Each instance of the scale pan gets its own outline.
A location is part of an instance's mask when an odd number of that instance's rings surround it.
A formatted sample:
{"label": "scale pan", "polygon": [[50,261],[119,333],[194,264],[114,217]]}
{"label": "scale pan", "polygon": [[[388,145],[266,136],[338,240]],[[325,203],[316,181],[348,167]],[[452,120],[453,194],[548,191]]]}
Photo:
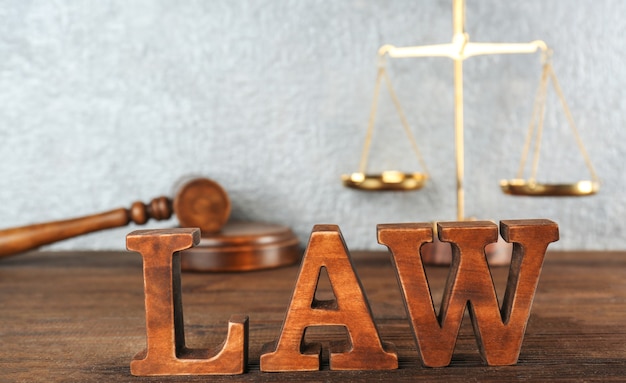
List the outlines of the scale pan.
{"label": "scale pan", "polygon": [[405,173],[397,171],[385,171],[380,174],[366,174],[358,172],[347,175],[343,175],[342,179],[344,186],[356,189],[368,191],[379,191],[383,190],[390,191],[403,191],[418,190],[423,187],[428,177],[423,173]]}
{"label": "scale pan", "polygon": [[510,195],[527,196],[587,196],[595,194],[599,189],[599,183],[589,180],[584,180],[571,184],[549,184],[532,182],[522,179],[512,179],[510,180],[501,180],[500,185],[503,192]]}

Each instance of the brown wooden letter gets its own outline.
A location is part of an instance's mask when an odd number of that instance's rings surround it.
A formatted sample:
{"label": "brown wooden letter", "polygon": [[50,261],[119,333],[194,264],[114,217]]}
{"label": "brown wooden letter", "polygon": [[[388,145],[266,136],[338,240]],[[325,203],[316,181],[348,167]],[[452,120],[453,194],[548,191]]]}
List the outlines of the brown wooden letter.
{"label": "brown wooden letter", "polygon": [[517,362],[534,295],[548,244],[559,239],[558,224],[548,220],[509,220],[500,222],[500,232],[505,241],[513,243],[513,251],[505,295],[500,310],[484,250],[486,245],[497,240],[498,230],[493,222],[460,222],[438,223],[439,240],[451,243],[453,258],[438,317],[435,313],[432,298],[419,251],[422,244],[432,241],[432,226],[427,224],[392,224],[378,225],[378,241],[390,249],[418,348],[424,365],[432,367],[442,367],[450,364],[463,315],[467,305],[481,355],[487,365],[511,365]]}
{"label": "brown wooden letter", "polygon": [[229,321],[227,338],[223,345],[213,350],[207,349],[189,349],[185,347],[180,270],[180,257],[178,252],[198,244],[200,240],[200,229],[179,229],[145,230],[135,231],[127,235],[127,249],[141,253],[143,260],[146,319],[147,348],[135,356],[131,363],[131,374],[141,376],[158,375],[242,374],[245,370],[247,365],[248,335],[248,317],[243,315],[232,315]]}
{"label": "brown wooden letter", "polygon": [[[266,345],[260,359],[260,370],[267,372],[296,371],[311,371],[320,369],[321,349],[319,345],[303,345],[306,328],[312,326],[345,326],[349,335],[349,344],[338,350],[330,348],[330,370],[379,370],[396,369],[398,365],[397,355],[393,344],[381,342],[377,329],[374,323],[369,305],[353,266],[338,225],[316,225],[313,229],[301,266],[288,311],[278,341]],[[336,298],[332,301],[319,301],[314,298],[322,267],[325,267]]]}

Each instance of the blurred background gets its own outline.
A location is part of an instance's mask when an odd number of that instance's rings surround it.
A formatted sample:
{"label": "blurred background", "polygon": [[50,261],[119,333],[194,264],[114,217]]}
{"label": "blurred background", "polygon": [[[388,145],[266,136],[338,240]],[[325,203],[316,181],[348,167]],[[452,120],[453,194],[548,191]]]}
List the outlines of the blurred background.
{"label": "blurred background", "polygon": [[[450,42],[452,37],[451,0],[222,0],[178,2],[166,1],[4,1],[0,2],[0,227],[4,228],[92,214],[174,193],[178,180],[198,174],[219,182],[232,198],[232,219],[280,223],[291,227],[305,244],[314,223],[338,223],[350,249],[384,249],[375,241],[377,223],[445,221],[456,220],[452,60],[445,58],[390,59],[389,73],[432,177],[421,191],[368,193],[342,187],[341,174],[357,171],[374,89],[378,48],[384,44],[407,46]],[[626,63],[626,2],[619,0],[526,1],[468,0],[466,30],[474,42],[527,42],[541,38],[554,50],[553,64],[587,150],[603,185],[596,196],[576,198],[511,197],[500,192],[499,180],[516,176],[541,70],[540,54],[473,57],[465,61],[465,215],[479,219],[549,218],[559,223],[562,238],[549,249],[623,250],[626,246],[626,183],[623,170],[626,148],[625,116]],[[557,103],[548,107],[538,179],[553,182],[571,182],[591,178]],[[369,170],[421,171],[390,100],[382,92]],[[136,227],[130,226],[56,243],[48,249],[125,249],[125,235]],[[149,227],[172,227],[174,220],[148,223]]]}

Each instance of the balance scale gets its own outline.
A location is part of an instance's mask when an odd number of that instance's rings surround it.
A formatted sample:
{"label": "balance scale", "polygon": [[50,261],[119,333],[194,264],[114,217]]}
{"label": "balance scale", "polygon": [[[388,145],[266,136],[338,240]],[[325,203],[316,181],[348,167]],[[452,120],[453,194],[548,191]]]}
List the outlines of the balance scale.
{"label": "balance scale", "polygon": [[[528,54],[540,51],[543,64],[543,69],[539,88],[536,95],[532,116],[519,170],[515,179],[501,181],[500,185],[503,192],[512,195],[539,196],[585,196],[595,194],[599,189],[599,181],[581,139],[551,63],[551,51],[544,41],[538,40],[527,43],[477,43],[469,41],[469,36],[465,31],[465,0],[453,0],[453,36],[452,43],[410,47],[397,47],[390,45],[383,45],[378,52],[378,71],[365,142],[358,172],[342,176],[344,185],[352,188],[371,191],[392,190],[417,190],[423,188],[429,177],[428,172],[404,113],[386,70],[386,58],[447,57],[454,61],[454,103],[455,125],[455,145],[457,177],[457,220],[464,220],[464,194],[463,179],[464,175],[463,104],[463,61],[471,56],[497,54]],[[591,175],[591,180],[585,180],[567,184],[537,183],[536,178],[545,111],[548,83],[551,83],[560,100],[566,117]],[[385,171],[379,174],[369,174],[366,169],[375,122],[381,84],[383,80],[388,90],[406,134],[422,168],[422,172],[406,173],[393,170]],[[523,178],[527,158],[533,141],[534,145],[533,162],[530,177]]]}
{"label": "balance scale", "polygon": [[[341,175],[344,186],[355,189],[369,191],[408,191],[421,189],[429,179],[427,168],[385,67],[387,58],[447,57],[454,61],[454,114],[457,214],[457,221],[467,220],[464,211],[464,131],[463,108],[463,63],[465,59],[479,55],[502,54],[524,54],[541,53],[542,69],[540,84],[537,91],[519,168],[515,178],[500,181],[501,190],[507,194],[515,196],[550,196],[557,197],[594,195],[599,189],[600,183],[583,143],[552,66],[552,52],[544,41],[538,40],[527,43],[478,43],[469,41],[469,36],[465,30],[465,0],[453,0],[453,35],[451,43],[443,44],[407,47],[396,47],[392,45],[383,45],[378,52],[378,68],[373,99],[368,122],[367,132],[358,171],[350,174]],[[575,137],[578,148],[590,173],[590,179],[565,184],[540,182],[536,181],[546,105],[546,95],[550,83],[559,99],[568,123]],[[417,172],[402,172],[394,170],[387,170],[378,174],[368,173],[367,168],[369,154],[376,118],[379,94],[384,81],[401,123],[422,170]],[[533,147],[533,158],[529,176],[524,176],[531,147]],[[441,257],[435,256],[431,263],[449,263],[449,255],[445,254]],[[510,256],[510,251],[503,251],[508,255],[493,257],[505,259],[493,263],[505,263]],[[442,244],[433,243],[433,248],[442,249]],[[437,253],[441,250],[434,250],[430,253]]]}

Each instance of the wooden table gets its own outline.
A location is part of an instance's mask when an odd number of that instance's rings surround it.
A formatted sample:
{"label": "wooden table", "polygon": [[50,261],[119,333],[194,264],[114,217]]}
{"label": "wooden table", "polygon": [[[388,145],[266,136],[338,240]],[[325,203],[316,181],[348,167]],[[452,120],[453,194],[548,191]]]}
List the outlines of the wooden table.
{"label": "wooden table", "polygon": [[[139,254],[124,252],[34,252],[0,260],[0,382],[197,382],[282,381],[291,382],[440,381],[444,382],[491,381],[626,381],[626,252],[551,252],[547,254],[527,329],[518,365],[505,367],[489,367],[482,365],[468,316],[464,320],[452,363],[449,367],[434,369],[421,366],[402,302],[399,288],[387,252],[351,252],[383,340],[395,343],[399,352],[400,369],[386,372],[372,371],[342,372],[328,370],[327,359],[322,371],[301,373],[260,373],[259,356],[262,344],[273,340],[278,336],[298,270],[296,266],[272,270],[233,274],[211,274],[187,273],[183,275],[183,300],[187,341],[190,347],[214,347],[224,340],[227,320],[232,313],[244,313],[250,316],[249,372],[239,376],[153,377],[134,377],[130,375],[129,363],[133,355],[145,347],[145,328],[141,258]],[[434,267],[427,270],[436,303],[440,300],[448,268]],[[326,342],[346,337],[340,329],[314,329],[307,333],[307,340]],[[502,294],[508,268],[493,269],[498,292]]]}

